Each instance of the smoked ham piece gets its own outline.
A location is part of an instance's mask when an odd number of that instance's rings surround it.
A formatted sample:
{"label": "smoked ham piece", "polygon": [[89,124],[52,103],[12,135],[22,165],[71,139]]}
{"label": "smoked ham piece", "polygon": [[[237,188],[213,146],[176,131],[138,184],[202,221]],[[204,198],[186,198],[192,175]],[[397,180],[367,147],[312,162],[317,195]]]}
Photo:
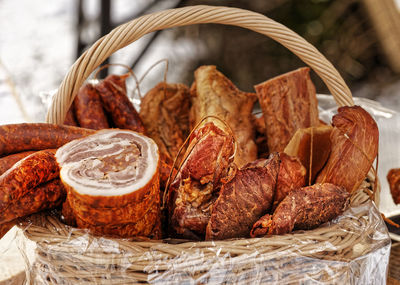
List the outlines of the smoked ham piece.
{"label": "smoked ham piece", "polygon": [[255,86],[256,93],[259,99],[260,105],[264,116],[268,146],[270,152],[282,152],[296,131],[301,128],[306,128],[320,125],[318,114],[318,105],[315,88],[309,76],[309,68],[301,68],[296,70],[271,79]]}
{"label": "smoked ham piece", "polygon": [[284,153],[279,153],[280,162],[278,175],[277,179],[276,188],[273,205],[274,210],[279,204],[292,190],[305,186],[306,179],[306,170],[298,158],[294,156],[290,156]]}
{"label": "smoked ham piece", "polygon": [[289,155],[298,157],[305,168],[307,172],[306,177],[306,183],[311,186],[318,172],[323,168],[329,156],[331,149],[331,144],[330,135],[333,127],[326,125],[320,125],[319,127],[315,127],[300,129],[296,132],[286,147],[284,152]]}
{"label": "smoked ham piece", "polygon": [[252,115],[253,105],[257,99],[255,94],[240,91],[233,83],[213,66],[201,66],[195,72],[195,81],[191,88],[191,96],[192,106],[190,112],[190,122],[192,128],[204,118],[208,116],[214,116],[226,122],[232,130],[237,141],[237,149],[234,160],[237,166],[241,167],[257,158],[257,148],[254,140],[255,134]]}
{"label": "smoked ham piece", "polygon": [[72,212],[78,227],[89,229],[93,234],[123,237],[143,236],[155,238],[161,238],[159,179],[159,157],[158,148],[154,141],[143,135],[133,131],[113,129],[99,131],[95,134],[69,143],[58,149],[56,157],[61,168],[60,177],[67,190],[67,204],[70,208],[69,219]]}
{"label": "smoked ham piece", "polygon": [[316,179],[316,183],[330,183],[345,187],[351,193],[357,189],[365,178],[373,163],[378,153],[379,137],[379,131],[376,123],[369,113],[359,106],[355,106],[349,107],[345,106],[338,109],[338,113],[332,119],[333,128],[330,137],[332,145],[332,149],[328,160]]}
{"label": "smoked ham piece", "polygon": [[267,214],[255,223],[250,233],[251,237],[255,237],[278,234],[279,235],[289,233],[293,230],[306,230],[315,228],[320,225],[333,219],[342,214],[349,203],[350,195],[345,188],[328,183],[324,183],[296,189],[290,192],[288,196],[281,202],[272,215]]}
{"label": "smoked ham piece", "polygon": [[178,172],[173,178],[172,183],[167,189],[166,204],[168,211],[170,229],[172,234],[182,237],[193,239],[204,239],[207,224],[210,217],[212,206],[216,199],[221,185],[221,180],[227,176],[229,166],[232,161],[234,152],[234,142],[232,136],[222,128],[211,122],[202,125],[191,134],[190,141],[181,166],[179,167]]}
{"label": "smoked ham piece", "polygon": [[171,164],[177,155],[180,148],[189,134],[189,110],[190,106],[189,93],[189,88],[183,84],[173,84],[161,82],[149,91],[143,98],[140,105],[140,115],[146,130],[146,134],[154,140],[159,147],[162,159]]}
{"label": "smoked ham piece", "polygon": [[254,162],[248,164],[236,172],[235,176],[228,182],[222,186],[219,196],[212,209],[211,217],[207,226],[206,233],[206,240],[220,240],[230,238],[248,237],[253,224],[264,214],[271,208],[276,185],[279,167],[279,155],[275,153],[267,159],[260,159]]}

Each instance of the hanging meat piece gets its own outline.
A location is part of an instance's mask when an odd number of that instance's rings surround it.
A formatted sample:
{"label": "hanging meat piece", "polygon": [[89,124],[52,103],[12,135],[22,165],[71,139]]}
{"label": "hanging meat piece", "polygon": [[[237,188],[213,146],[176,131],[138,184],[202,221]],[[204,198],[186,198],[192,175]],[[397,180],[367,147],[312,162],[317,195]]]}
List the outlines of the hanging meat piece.
{"label": "hanging meat piece", "polygon": [[161,156],[167,163],[171,164],[177,155],[180,148],[189,134],[189,116],[190,100],[189,89],[186,85],[180,84],[172,84],[161,82],[148,92],[143,98],[140,105],[140,115],[146,130],[146,134],[154,140],[159,147]]}
{"label": "hanging meat piece", "polygon": [[191,136],[189,145],[183,159],[183,163],[179,169],[177,174],[172,183],[167,189],[166,204],[168,210],[169,222],[172,231],[179,236],[194,239],[204,239],[207,224],[210,217],[212,205],[217,197],[217,194],[221,186],[221,179],[227,176],[228,172],[228,166],[232,162],[234,151],[234,142],[232,136],[225,130],[215,125],[212,121],[204,124],[194,131]]}
{"label": "hanging meat piece", "polygon": [[210,116],[215,116],[228,123],[233,132],[238,145],[234,160],[238,167],[241,167],[257,158],[257,149],[254,140],[255,133],[251,115],[256,98],[255,93],[248,93],[240,91],[230,80],[217,70],[215,66],[201,66],[195,72],[195,81],[191,88],[191,94],[192,106],[190,112],[190,122],[192,128],[205,117]]}
{"label": "hanging meat piece", "polygon": [[392,197],[395,204],[400,204],[400,168],[396,168],[398,169],[392,169],[388,172],[387,177]]}
{"label": "hanging meat piece", "polygon": [[277,179],[276,187],[273,205],[274,210],[279,204],[292,190],[305,186],[306,182],[306,170],[298,158],[293,156],[290,156],[284,153],[279,153],[280,162],[279,167],[279,171]]}
{"label": "hanging meat piece", "polygon": [[219,240],[231,238],[248,237],[253,224],[264,214],[269,211],[272,204],[280,162],[279,155],[276,153],[271,155],[268,159],[261,159],[255,162],[248,164],[241,169],[237,171],[232,179],[221,187],[219,196],[212,208],[211,217],[208,223],[206,231],[206,240]]}
{"label": "hanging meat piece", "polygon": [[298,129],[311,127],[319,125],[318,110],[318,105],[315,88],[309,76],[309,68],[301,68],[296,70],[271,79],[255,86],[256,93],[258,97],[265,121],[268,146],[270,152],[282,152]]}
{"label": "hanging meat piece", "polygon": [[251,237],[258,237],[268,235],[279,235],[289,233],[294,230],[307,230],[315,228],[322,224],[331,220],[343,213],[349,202],[350,195],[345,188],[328,183],[324,183],[297,189],[291,191],[279,205],[272,215],[267,214],[255,223],[250,233]]}
{"label": "hanging meat piece", "polygon": [[306,177],[306,181],[308,185],[312,185],[318,172],[322,169],[326,162],[331,151],[331,142],[330,138],[332,126],[323,126],[300,129],[296,132],[286,147],[284,152],[289,155],[298,157],[305,168],[307,172]]}
{"label": "hanging meat piece", "polygon": [[125,130],[109,129],[99,131],[95,134],[82,139],[71,142],[58,149],[56,154],[57,160],[61,167],[60,176],[67,190],[67,200],[75,218],[77,226],[81,228],[86,228],[96,235],[102,235],[124,237],[143,236],[157,238],[161,238],[159,178],[159,155],[157,145],[149,138],[136,132]]}
{"label": "hanging meat piece", "polygon": [[85,128],[97,130],[109,128],[109,126],[106,114],[104,111],[102,102],[98,93],[95,87],[91,83],[87,83],[81,87],[73,102],[76,116],[78,122],[80,126]]}
{"label": "hanging meat piece", "polygon": [[316,178],[316,183],[330,183],[344,187],[351,193],[357,189],[365,178],[373,163],[377,155],[379,140],[379,131],[376,123],[369,113],[359,106],[353,106],[351,107],[340,107],[337,114],[332,119],[333,130],[330,137],[332,144],[332,149],[328,161]]}
{"label": "hanging meat piece", "polygon": [[103,106],[108,114],[112,117],[113,122],[117,128],[132,130],[141,133],[145,132],[144,126],[138,113],[127,95],[126,86],[126,80],[129,74],[123,75],[110,75],[95,85],[95,87],[99,94],[103,103]]}

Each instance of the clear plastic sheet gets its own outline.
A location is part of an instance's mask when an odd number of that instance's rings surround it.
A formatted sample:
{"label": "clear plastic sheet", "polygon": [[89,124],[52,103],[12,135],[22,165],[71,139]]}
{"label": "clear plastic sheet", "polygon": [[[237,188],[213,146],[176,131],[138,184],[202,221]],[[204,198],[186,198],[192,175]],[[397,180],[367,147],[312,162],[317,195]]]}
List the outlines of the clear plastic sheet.
{"label": "clear plastic sheet", "polygon": [[155,284],[219,284],[223,283],[272,284],[384,284],[386,280],[391,244],[386,227],[376,207],[365,192],[359,191],[352,199],[352,207],[335,220],[311,231],[300,231],[288,235],[265,238],[246,239],[212,242],[196,242],[172,240],[156,241],[131,241],[94,237],[82,230],[73,229],[61,224],[57,218],[57,213],[34,215],[19,225],[24,229],[24,236],[20,236],[31,250],[34,241],[34,253],[30,259],[26,254],[27,268],[27,282],[35,284],[134,284],[144,282]]}
{"label": "clear plastic sheet", "polygon": [[[33,215],[27,219],[21,219],[15,239],[25,263],[25,284],[138,284],[142,283],[161,284],[342,284],[386,284],[391,242],[387,229],[375,204],[370,201],[368,194],[371,184],[367,178],[357,193],[352,198],[351,207],[340,217],[311,231],[299,231],[291,234],[266,238],[242,239],[213,242],[195,242],[179,240],[165,240],[161,241],[139,240],[134,241],[92,236],[85,231],[69,227],[60,222],[58,211]],[[319,95],[321,117],[328,123],[337,108],[331,96]],[[372,108],[375,118],[391,118],[396,114],[379,106],[374,102],[363,101],[356,103]]]}

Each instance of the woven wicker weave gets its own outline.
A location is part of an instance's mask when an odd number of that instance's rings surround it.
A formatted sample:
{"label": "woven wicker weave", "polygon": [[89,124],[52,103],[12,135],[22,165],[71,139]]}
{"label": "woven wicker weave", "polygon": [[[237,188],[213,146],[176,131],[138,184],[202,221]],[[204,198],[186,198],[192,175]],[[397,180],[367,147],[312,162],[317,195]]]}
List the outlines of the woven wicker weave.
{"label": "woven wicker weave", "polygon": [[[351,208],[335,222],[314,230],[275,237],[212,242],[164,241],[132,241],[113,239],[95,238],[83,230],[73,229],[61,223],[55,215],[37,214],[20,224],[27,238],[36,242],[36,261],[28,281],[42,283],[79,284],[134,284],[142,282],[188,284],[219,283],[259,283],[278,282],[282,284],[320,282],[324,284],[351,284],[365,279],[365,272],[379,276],[386,272],[390,247],[390,240],[385,226],[376,208],[366,192],[373,187],[366,181],[351,199]],[[120,26],[98,41],[76,61],[62,83],[45,119],[51,123],[61,123],[78,89],[89,75],[112,53],[136,40],[145,34],[160,29],[202,23],[217,23],[243,27],[271,37],[295,53],[321,77],[339,105],[353,105],[350,91],[334,67],[315,48],[289,29],[260,14],[235,8],[202,6],[196,6],[164,11],[144,16]]]}

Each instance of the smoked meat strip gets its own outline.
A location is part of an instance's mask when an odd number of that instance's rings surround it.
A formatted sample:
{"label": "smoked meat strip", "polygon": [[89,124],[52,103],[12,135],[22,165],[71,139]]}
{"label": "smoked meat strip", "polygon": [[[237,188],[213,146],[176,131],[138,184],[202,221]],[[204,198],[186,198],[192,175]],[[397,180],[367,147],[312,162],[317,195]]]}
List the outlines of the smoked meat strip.
{"label": "smoked meat strip", "polygon": [[318,105],[315,88],[309,76],[309,68],[305,67],[279,76],[266,81],[255,86],[256,93],[259,99],[265,122],[268,147],[270,152],[282,152],[294,134],[298,129],[311,127],[319,125]]}

